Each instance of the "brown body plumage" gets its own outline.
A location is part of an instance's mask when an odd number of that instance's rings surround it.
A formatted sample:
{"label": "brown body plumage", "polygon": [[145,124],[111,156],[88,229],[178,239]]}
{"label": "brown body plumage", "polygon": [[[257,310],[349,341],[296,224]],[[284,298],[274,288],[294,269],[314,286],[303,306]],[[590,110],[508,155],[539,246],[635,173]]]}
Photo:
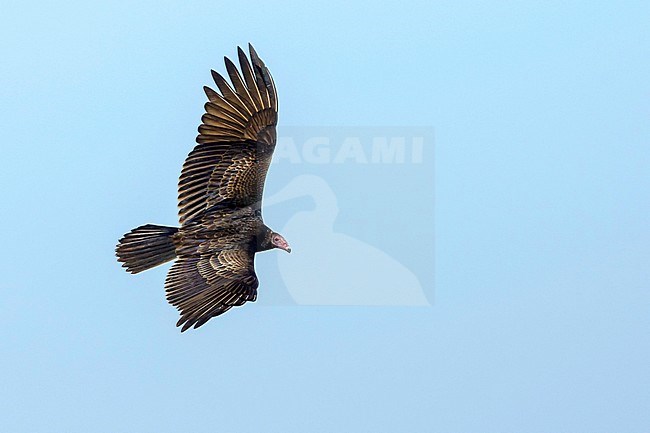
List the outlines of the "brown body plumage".
{"label": "brown body plumage", "polygon": [[277,93],[270,73],[249,44],[252,65],[239,47],[238,52],[241,74],[230,60],[225,58],[226,67],[232,86],[218,73],[211,71],[220,92],[204,87],[208,99],[197,139],[198,144],[187,157],[180,176],[178,196],[180,228],[148,224],[134,229],[120,240],[116,250],[118,259],[130,273],[137,273],[177,258],[168,274],[165,285],[168,301],[180,311],[181,317],[177,324],[184,331],[192,326],[199,327],[210,319],[248,301],[256,301],[258,284],[253,262],[255,253],[273,248],[290,249],[284,238],[267,227],[262,221],[261,202],[265,178],[276,142],[277,104]]}

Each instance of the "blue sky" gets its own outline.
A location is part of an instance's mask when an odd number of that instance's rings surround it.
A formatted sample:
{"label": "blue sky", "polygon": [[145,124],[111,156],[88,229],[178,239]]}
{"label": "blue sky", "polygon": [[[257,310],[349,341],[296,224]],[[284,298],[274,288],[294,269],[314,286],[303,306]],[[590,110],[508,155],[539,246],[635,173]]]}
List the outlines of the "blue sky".
{"label": "blue sky", "polygon": [[[647,2],[327,2],[320,6],[294,2],[156,2],[54,3],[12,1],[4,5],[0,23],[0,108],[3,247],[0,253],[1,432],[171,432],[207,429],[234,432],[432,431],[443,432],[647,432],[650,428],[650,282],[648,244],[650,140],[650,7]],[[178,333],[176,311],[164,301],[163,282],[168,265],[134,277],[123,272],[114,259],[114,243],[126,230],[143,223],[176,224],[176,183],[182,161],[193,145],[212,68],[223,72],[222,56],[251,41],[274,74],[280,98],[280,132],[328,128],[333,133],[371,128],[429,128],[436,138],[419,167],[326,164],[317,166],[276,163],[269,174],[267,193],[278,193],[298,175],[310,174],[325,178],[338,199],[339,218],[332,230],[383,252],[415,274],[431,306],[302,305],[291,297],[284,268],[309,277],[314,270],[292,268],[290,257],[274,251],[257,257],[261,300],[213,320],[197,332]],[[314,204],[304,197],[268,209],[264,215],[275,228],[306,227],[288,224]],[[344,272],[331,271],[331,282],[361,281],[364,274],[348,266]],[[317,251],[319,245],[300,235],[301,248]],[[359,253],[358,270],[375,266]]]}

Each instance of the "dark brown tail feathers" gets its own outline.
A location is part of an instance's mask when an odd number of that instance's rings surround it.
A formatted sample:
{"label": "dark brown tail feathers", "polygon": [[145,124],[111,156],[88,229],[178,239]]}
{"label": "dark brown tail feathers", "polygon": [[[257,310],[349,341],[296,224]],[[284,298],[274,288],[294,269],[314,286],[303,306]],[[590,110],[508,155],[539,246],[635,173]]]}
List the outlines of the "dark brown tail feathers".
{"label": "dark brown tail feathers", "polygon": [[148,224],[135,228],[121,238],[116,248],[116,253],[118,260],[127,271],[134,274],[144,271],[174,259],[176,256],[175,248],[172,237],[178,230],[178,228]]}

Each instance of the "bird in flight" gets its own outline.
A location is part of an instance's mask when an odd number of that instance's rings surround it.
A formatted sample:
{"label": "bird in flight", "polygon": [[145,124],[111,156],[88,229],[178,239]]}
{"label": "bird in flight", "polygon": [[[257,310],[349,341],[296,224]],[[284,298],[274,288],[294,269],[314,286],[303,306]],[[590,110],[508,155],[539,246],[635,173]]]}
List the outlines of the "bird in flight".
{"label": "bird in flight", "polygon": [[116,248],[117,259],[128,272],[135,274],[175,259],[168,273],[165,284],[167,301],[179,310],[181,316],[177,324],[183,332],[191,327],[198,328],[212,318],[246,302],[256,300],[259,282],[254,269],[254,254],[275,248],[292,252],[286,240],[263,223],[261,205],[265,179],[275,146],[278,102],[275,85],[268,69],[249,43],[250,62],[242,49],[238,48],[239,69],[227,58],[223,58],[231,84],[219,73],[211,71],[219,92],[203,87],[208,99],[197,139],[197,144],[184,161],[178,185],[179,227],[173,227],[148,224],[135,228],[121,238]]}

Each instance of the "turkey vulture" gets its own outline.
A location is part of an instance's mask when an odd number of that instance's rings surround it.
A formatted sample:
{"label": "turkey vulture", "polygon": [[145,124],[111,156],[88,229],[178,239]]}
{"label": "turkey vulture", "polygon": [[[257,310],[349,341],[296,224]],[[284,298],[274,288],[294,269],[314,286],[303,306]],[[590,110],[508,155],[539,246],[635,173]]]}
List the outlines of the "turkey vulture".
{"label": "turkey vulture", "polygon": [[172,260],[176,259],[167,276],[165,284],[167,300],[179,310],[181,316],[177,324],[183,332],[191,327],[198,328],[210,319],[246,302],[256,300],[259,282],[254,269],[254,253],[276,248],[291,251],[286,239],[263,224],[261,204],[265,179],[275,146],[278,102],[275,85],[268,69],[249,43],[250,62],[243,50],[238,47],[239,70],[228,58],[224,58],[231,85],[218,72],[211,72],[220,93],[204,86],[208,100],[196,140],[198,144],[189,154],[183,165],[178,186],[179,228],[149,224],[138,227],[123,236],[116,248],[117,259],[128,272],[135,274]]}

